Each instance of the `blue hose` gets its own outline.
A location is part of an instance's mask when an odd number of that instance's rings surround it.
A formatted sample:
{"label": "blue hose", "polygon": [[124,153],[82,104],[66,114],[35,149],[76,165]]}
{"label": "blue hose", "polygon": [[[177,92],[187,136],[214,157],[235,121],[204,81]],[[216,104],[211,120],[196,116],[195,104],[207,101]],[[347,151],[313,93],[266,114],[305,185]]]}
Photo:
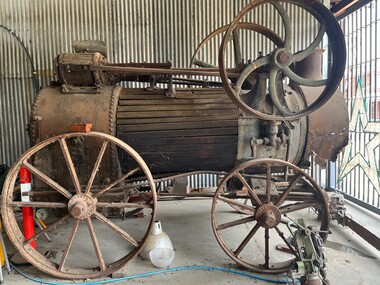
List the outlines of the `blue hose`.
{"label": "blue hose", "polygon": [[269,283],[284,284],[288,284],[292,281],[286,279],[280,280],[274,280],[263,277],[250,274],[243,272],[238,271],[224,268],[213,267],[209,266],[188,266],[178,267],[150,272],[133,275],[128,276],[119,278],[115,278],[97,281],[94,281],[82,283],[60,283],[41,280],[31,277],[21,271],[16,267],[12,264],[11,266],[13,267],[15,271],[24,277],[30,280],[41,284],[52,285],[96,285],[100,284],[113,283],[122,281],[126,281],[138,278],[147,277],[165,273],[175,272],[189,270],[204,270],[219,271],[227,273],[231,273],[237,275],[244,276],[249,278],[267,282]]}

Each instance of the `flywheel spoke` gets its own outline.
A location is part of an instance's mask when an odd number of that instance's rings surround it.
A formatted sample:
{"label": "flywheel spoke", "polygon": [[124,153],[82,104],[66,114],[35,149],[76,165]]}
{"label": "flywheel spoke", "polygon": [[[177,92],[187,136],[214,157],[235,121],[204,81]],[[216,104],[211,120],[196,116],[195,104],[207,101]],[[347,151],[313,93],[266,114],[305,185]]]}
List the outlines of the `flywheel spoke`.
{"label": "flywheel spoke", "polygon": [[269,64],[270,60],[270,58],[269,56],[265,56],[255,61],[247,66],[240,75],[235,85],[237,93],[238,91],[239,93],[241,89],[244,82],[251,73],[258,68],[263,66]]}
{"label": "flywheel spoke", "polygon": [[285,67],[284,66],[283,71],[288,78],[289,76],[289,79],[301,85],[309,86],[314,87],[323,86],[327,84],[328,83],[328,79],[317,80],[313,79],[308,79],[300,76],[293,72],[290,68],[291,67]]}
{"label": "flywheel spoke", "polygon": [[304,59],[310,55],[320,44],[326,31],[326,23],[324,22],[322,22],[317,35],[313,42],[304,50],[298,52],[293,55],[293,62],[298,62]]}
{"label": "flywheel spoke", "polygon": [[[278,84],[278,76],[280,73],[280,69],[275,67],[274,66],[270,72],[269,79],[269,92],[272,102],[281,115],[285,116],[291,114],[286,106],[286,103],[283,97],[285,95],[281,92],[279,92],[277,84]],[[278,97],[282,95],[282,98]]]}
{"label": "flywheel spoke", "polygon": [[291,26],[291,22],[287,13],[283,6],[276,1],[270,0],[271,1],[267,1],[272,4],[279,13],[282,19],[285,30],[285,33],[284,48],[290,50],[292,41],[293,41],[293,34]]}

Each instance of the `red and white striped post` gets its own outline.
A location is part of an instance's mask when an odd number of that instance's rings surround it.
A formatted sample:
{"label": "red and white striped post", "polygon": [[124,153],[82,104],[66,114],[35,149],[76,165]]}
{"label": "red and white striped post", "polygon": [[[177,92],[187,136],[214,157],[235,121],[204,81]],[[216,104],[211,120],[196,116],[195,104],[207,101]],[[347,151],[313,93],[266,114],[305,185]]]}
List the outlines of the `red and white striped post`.
{"label": "red and white striped post", "polygon": [[[30,202],[29,193],[27,193],[31,191],[31,174],[29,170],[24,167],[20,167],[20,181],[21,197],[21,201],[24,202]],[[22,207],[23,220],[24,236],[26,240],[27,240],[34,236],[34,215],[33,208],[31,207]],[[35,250],[36,248],[36,242],[32,241],[30,244]]]}

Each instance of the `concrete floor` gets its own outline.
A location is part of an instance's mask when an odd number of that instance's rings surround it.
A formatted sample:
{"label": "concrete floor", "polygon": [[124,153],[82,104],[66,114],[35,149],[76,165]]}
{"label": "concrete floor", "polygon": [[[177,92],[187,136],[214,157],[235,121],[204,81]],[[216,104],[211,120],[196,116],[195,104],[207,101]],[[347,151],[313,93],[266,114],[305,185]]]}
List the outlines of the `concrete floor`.
{"label": "concrete floor", "polygon": [[[266,275],[249,272],[237,267],[234,263],[222,250],[213,235],[210,223],[210,217],[211,199],[193,199],[194,200],[158,201],[158,218],[161,222],[163,229],[170,237],[175,248],[175,258],[170,268],[194,265],[202,265],[232,269],[277,280],[282,279],[284,275]],[[332,285],[366,285],[380,284],[380,253],[364,241],[349,228],[344,228],[332,222],[332,235],[330,235],[326,244],[325,251],[328,261],[327,265],[328,277]],[[217,271],[197,270],[174,272],[161,274],[149,277],[140,278],[129,281],[118,282],[117,284],[142,284],[146,285],[153,284],[233,284],[237,285],[244,284],[269,284],[266,282],[252,279],[245,277]],[[357,221],[362,222],[380,236],[380,220],[378,216],[369,214],[362,215],[357,208],[348,205],[348,211]],[[137,257],[128,263],[127,275],[139,274],[158,270],[147,260]],[[60,283],[71,283],[71,280],[59,280],[46,275],[29,266],[19,266],[20,270],[35,278]],[[36,284],[34,282],[27,280],[19,274],[12,270],[11,274],[7,274],[3,268],[5,284]],[[14,252],[13,248],[7,243],[8,252]],[[83,282],[87,280],[78,281],[74,283]],[[80,259],[80,253],[77,257]]]}

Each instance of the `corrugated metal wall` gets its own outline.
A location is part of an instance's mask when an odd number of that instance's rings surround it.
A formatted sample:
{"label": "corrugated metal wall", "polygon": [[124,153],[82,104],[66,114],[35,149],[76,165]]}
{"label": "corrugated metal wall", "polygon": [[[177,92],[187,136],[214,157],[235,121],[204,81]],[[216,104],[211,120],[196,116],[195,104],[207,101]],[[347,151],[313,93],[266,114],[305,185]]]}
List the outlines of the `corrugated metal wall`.
{"label": "corrugated metal wall", "polygon": [[[59,53],[72,51],[71,45],[74,40],[105,40],[108,47],[108,56],[111,62],[165,62],[172,60],[174,67],[188,67],[192,54],[198,44],[208,33],[221,26],[228,24],[232,19],[250,0],[136,0],[132,1],[116,0],[14,0],[0,2],[0,24],[12,31],[12,34],[4,28],[0,29],[0,93],[0,163],[11,164],[28,146],[27,135],[25,131],[30,108],[35,94],[33,85],[31,64],[25,51],[14,35],[18,36],[30,54],[36,68],[36,73],[41,86],[47,86],[54,77],[53,60]],[[296,51],[307,46],[312,40],[316,30],[312,17],[307,12],[300,12],[293,6],[286,5],[295,24],[294,50]],[[282,36],[283,32],[282,21],[272,6],[268,5],[251,14],[246,20],[273,27],[273,31]],[[255,34],[246,33],[242,42],[243,58],[256,58],[259,51],[268,52],[274,47],[270,42]],[[220,37],[212,41],[200,53],[198,58],[216,64]]]}

